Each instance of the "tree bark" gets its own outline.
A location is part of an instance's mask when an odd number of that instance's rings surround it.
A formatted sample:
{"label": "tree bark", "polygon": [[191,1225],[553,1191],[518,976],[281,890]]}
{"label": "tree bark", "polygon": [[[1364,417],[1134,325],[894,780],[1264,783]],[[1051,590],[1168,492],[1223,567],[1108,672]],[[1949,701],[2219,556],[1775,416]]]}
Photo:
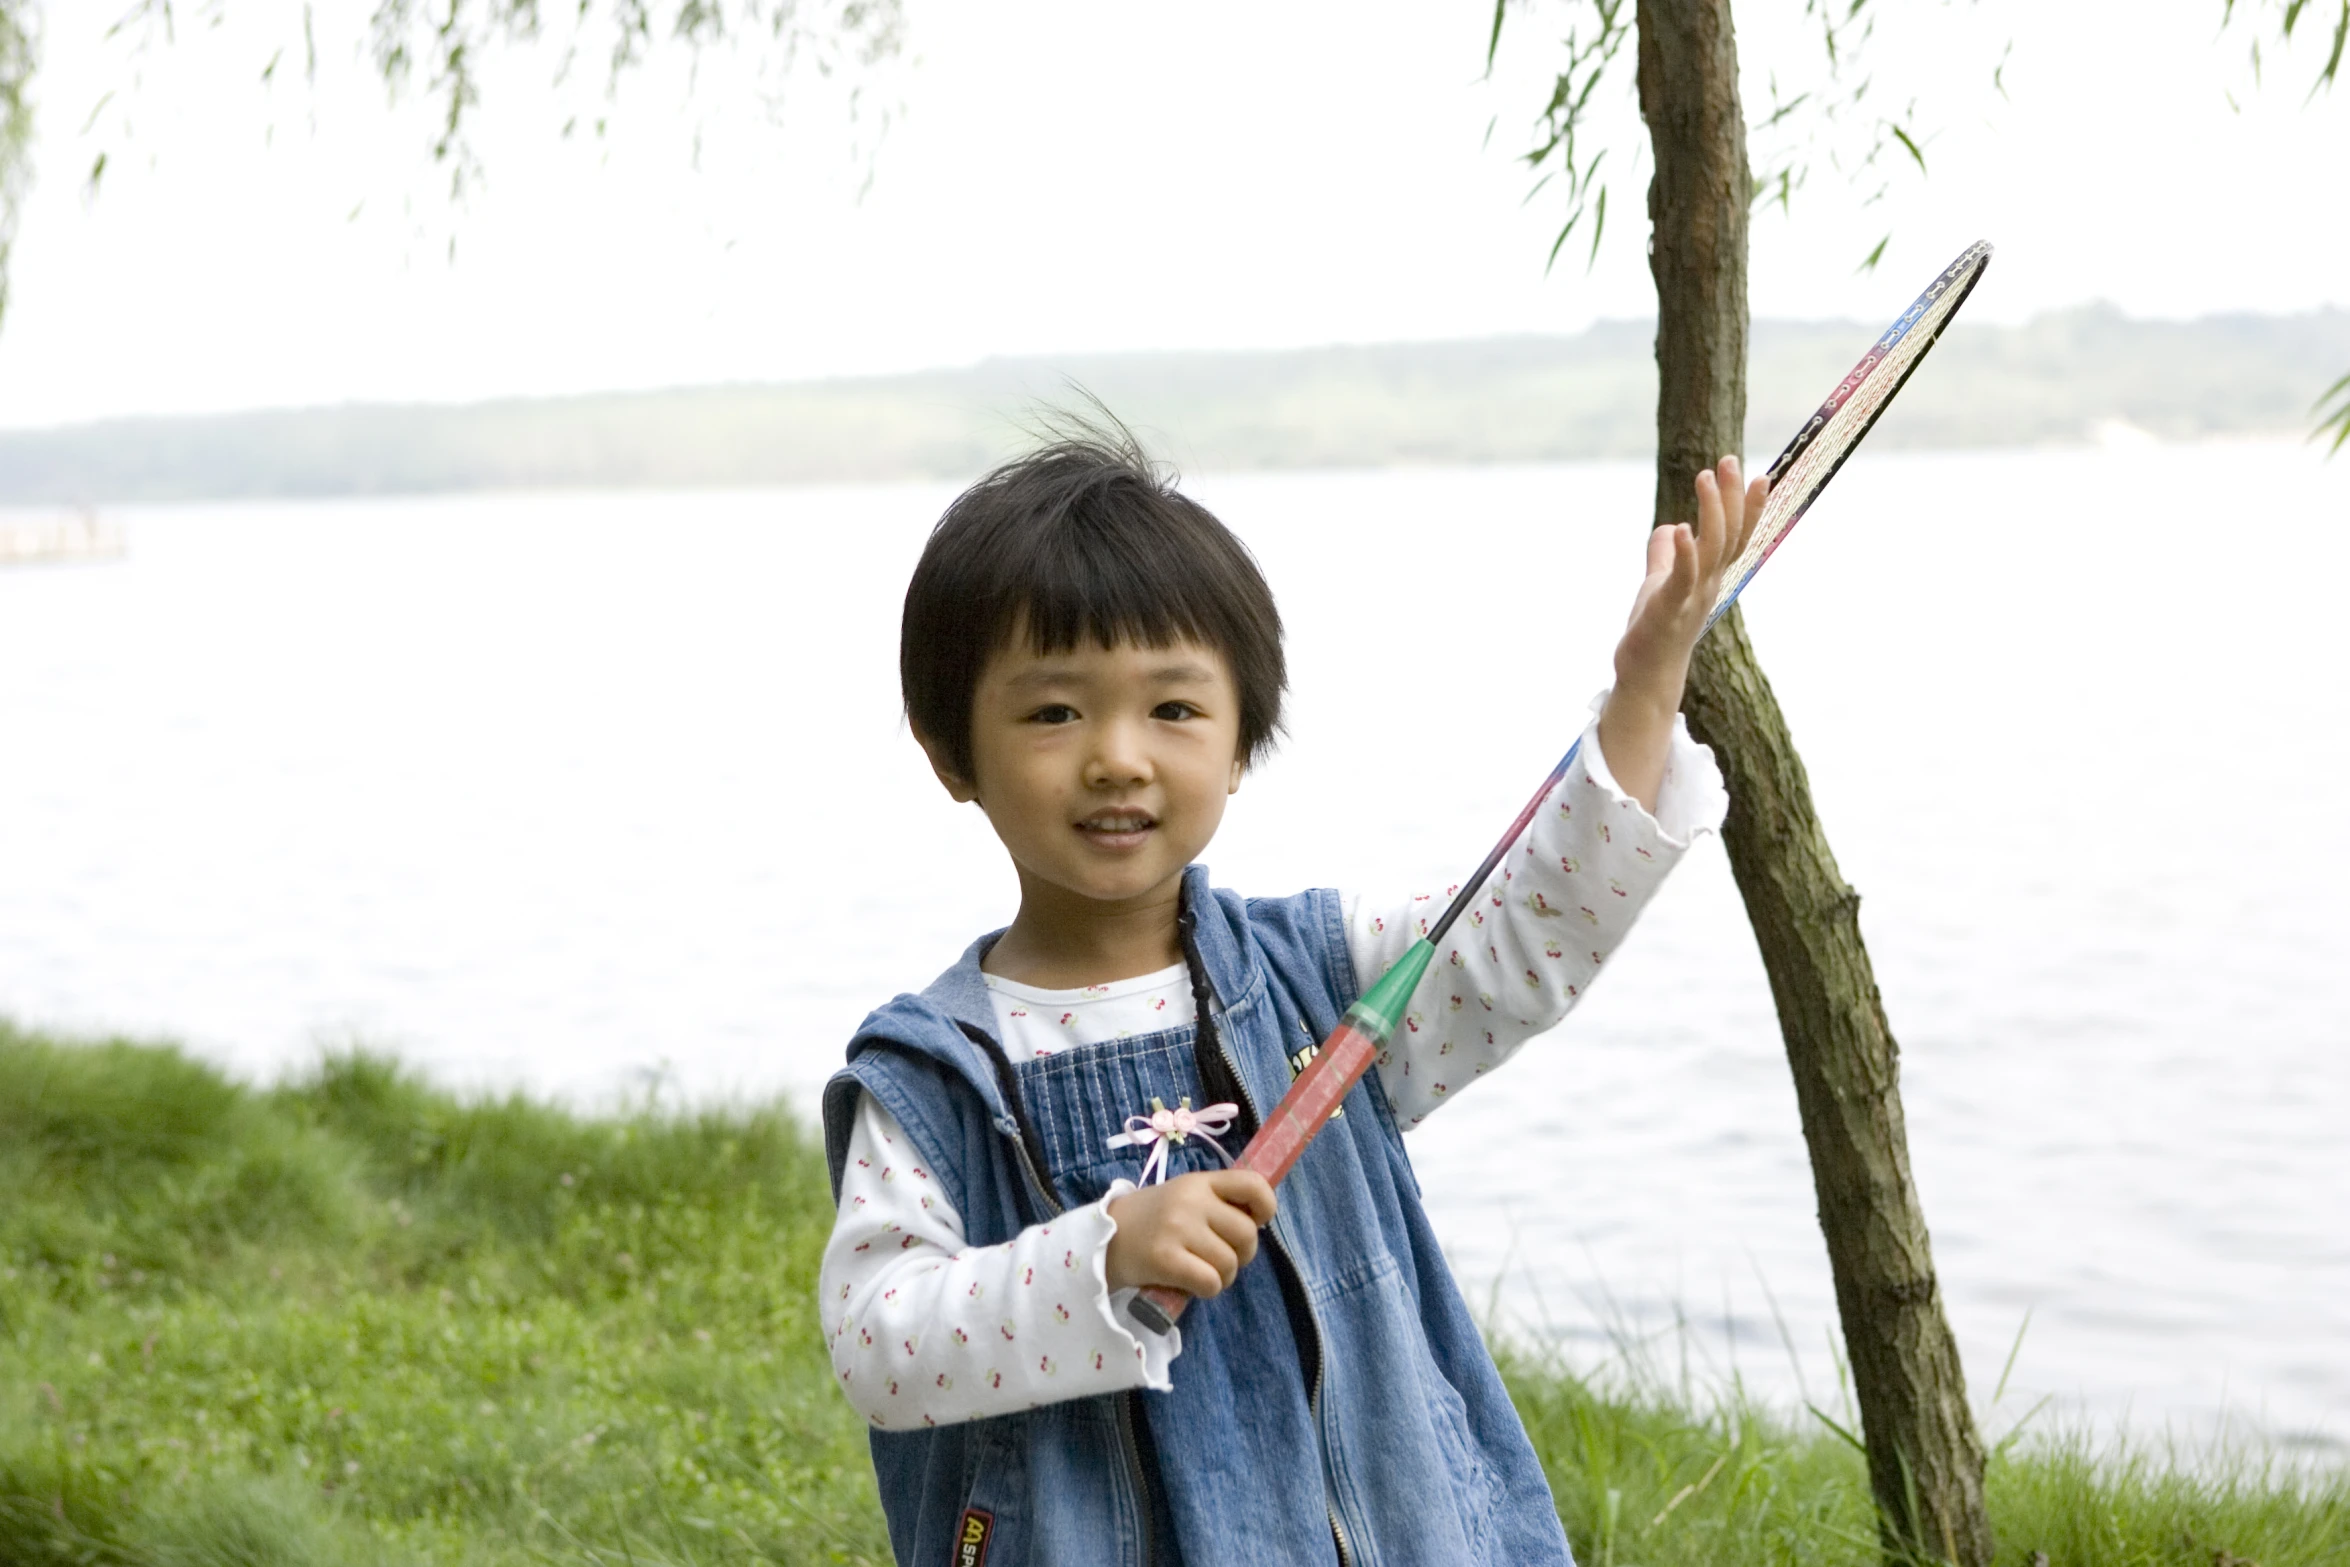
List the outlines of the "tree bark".
{"label": "tree bark", "polygon": [[[1928,1233],[1911,1176],[1898,1080],[1898,1054],[1858,926],[1858,896],[1841,878],[1810,798],[1806,773],[1734,609],[1698,648],[1684,705],[1693,730],[1722,759],[1731,801],[1725,832],[1728,855],[1768,973],[1797,1092],[1888,1556],[1989,1567],[1995,1550],[1983,1496],[1984,1456],[1933,1269]],[[1690,520],[1694,475],[1742,444],[1745,408],[1747,221],[1751,197],[1730,0],[1638,0],[1638,91],[1657,166],[1650,188],[1651,264],[1659,296],[1657,524]]]}

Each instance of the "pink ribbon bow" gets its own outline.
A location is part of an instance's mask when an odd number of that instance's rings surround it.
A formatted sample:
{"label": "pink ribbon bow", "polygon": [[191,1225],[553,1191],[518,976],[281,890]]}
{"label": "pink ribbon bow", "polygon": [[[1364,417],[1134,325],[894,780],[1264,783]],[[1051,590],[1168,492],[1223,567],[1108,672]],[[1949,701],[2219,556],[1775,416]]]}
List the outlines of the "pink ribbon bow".
{"label": "pink ribbon bow", "polygon": [[1234,1161],[1216,1138],[1229,1130],[1238,1111],[1234,1103],[1218,1103],[1195,1111],[1186,1096],[1175,1109],[1168,1109],[1160,1098],[1153,1097],[1151,1114],[1128,1116],[1125,1131],[1106,1140],[1110,1148],[1151,1147],[1138,1184],[1144,1186],[1164,1181],[1169,1146],[1180,1146],[1195,1138],[1212,1148],[1227,1167]]}

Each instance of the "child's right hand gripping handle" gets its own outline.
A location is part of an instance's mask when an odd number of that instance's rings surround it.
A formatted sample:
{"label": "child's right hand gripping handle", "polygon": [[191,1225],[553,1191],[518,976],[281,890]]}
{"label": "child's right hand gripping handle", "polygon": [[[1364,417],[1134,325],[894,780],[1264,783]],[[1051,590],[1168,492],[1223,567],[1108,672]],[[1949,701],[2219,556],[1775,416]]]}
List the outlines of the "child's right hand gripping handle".
{"label": "child's right hand gripping handle", "polygon": [[[1424,939],[1407,950],[1365,995],[1355,1002],[1254,1135],[1234,1165],[1260,1174],[1271,1184],[1278,1185],[1367,1070],[1394,1031],[1409,998],[1433,956],[1433,946]],[[1162,1286],[1145,1286],[1135,1295],[1128,1312],[1140,1325],[1162,1335],[1172,1327],[1192,1297]]]}

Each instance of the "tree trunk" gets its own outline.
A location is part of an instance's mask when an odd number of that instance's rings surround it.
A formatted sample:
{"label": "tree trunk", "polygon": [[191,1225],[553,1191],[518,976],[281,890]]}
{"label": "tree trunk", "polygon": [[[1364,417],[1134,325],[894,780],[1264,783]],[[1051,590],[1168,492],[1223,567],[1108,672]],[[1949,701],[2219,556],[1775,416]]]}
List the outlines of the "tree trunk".
{"label": "tree trunk", "polygon": [[[1898,1056],[1857,923],[1858,896],[1841,878],[1810,799],[1806,774],[1734,609],[1698,648],[1685,705],[1694,732],[1721,757],[1731,800],[1724,840],[1769,977],[1797,1090],[1887,1553],[1989,1567],[1995,1551],[1983,1499],[1984,1454],[1966,1399],[1959,1356],[1943,1312],[1925,1224],[1911,1177],[1898,1084]],[[1654,150],[1651,263],[1659,297],[1657,523],[1690,520],[1693,477],[1720,455],[1741,449],[1745,414],[1747,216],[1751,204],[1730,0],[1638,0],[1638,93]]]}

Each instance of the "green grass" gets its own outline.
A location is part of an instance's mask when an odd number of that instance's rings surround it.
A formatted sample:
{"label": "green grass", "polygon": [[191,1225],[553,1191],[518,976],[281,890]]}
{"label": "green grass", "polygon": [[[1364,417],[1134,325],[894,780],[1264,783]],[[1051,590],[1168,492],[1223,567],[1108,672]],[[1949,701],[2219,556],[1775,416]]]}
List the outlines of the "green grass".
{"label": "green grass", "polygon": [[[522,1098],[460,1100],[362,1055],[336,1058],[282,1087],[248,1089],[164,1046],[58,1043],[0,1026],[0,1566],[270,1567],[274,1564],[887,1562],[860,1426],[831,1388],[811,1296],[829,1209],[819,1150],[782,1110],[584,1117]],[[1871,1562],[1874,1535],[1858,1456],[1833,1435],[1795,1431],[1731,1402],[1695,1415],[1651,1388],[1598,1385],[1519,1357],[1507,1367],[1585,1564]],[[2350,1563],[2350,1483],[2243,1466],[2162,1464],[2061,1439],[2001,1455],[1991,1477],[2006,1561],[2133,1564]]]}
{"label": "green grass", "polygon": [[[1698,1564],[1874,1564],[1882,1561],[1861,1452],[1823,1425],[1803,1432],[1730,1396],[1699,1414],[1643,1378],[1611,1378],[1605,1387],[1504,1352],[1504,1368],[1584,1567],[1694,1567]],[[2222,1449],[2167,1456],[2111,1445],[2075,1429],[2018,1440],[1995,1452],[1986,1478],[2002,1563],[2027,1564],[2043,1553],[2052,1567],[2342,1567],[2350,1562],[2350,1475],[2299,1468],[2255,1452]]]}
{"label": "green grass", "polygon": [[887,1561],[860,1427],[831,1388],[812,1299],[828,1204],[820,1153],[782,1112],[585,1119],[519,1098],[464,1103],[359,1056],[272,1091],[245,1090],[171,1050],[117,1043],[73,1048],[0,1031],[0,1416],[0,1564],[627,1561]]}

